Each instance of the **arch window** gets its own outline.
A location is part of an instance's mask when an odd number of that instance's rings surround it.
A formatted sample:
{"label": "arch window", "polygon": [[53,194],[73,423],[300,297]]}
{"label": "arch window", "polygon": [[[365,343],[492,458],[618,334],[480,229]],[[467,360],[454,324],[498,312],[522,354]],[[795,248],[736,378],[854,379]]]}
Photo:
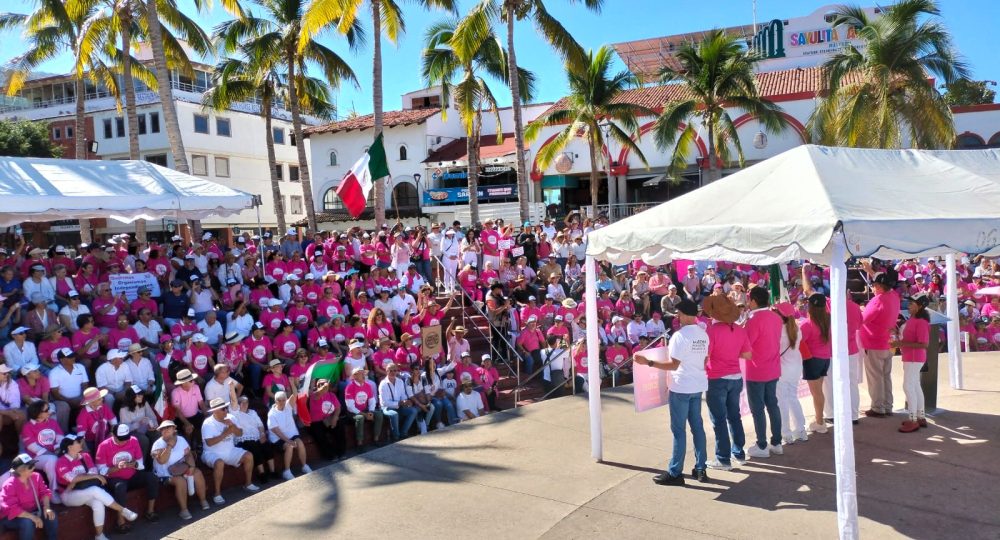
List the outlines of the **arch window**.
{"label": "arch window", "polygon": [[[324,194],[323,199],[323,211],[330,212],[344,210],[343,202],[337,194],[337,186],[329,188]],[[366,207],[374,207],[374,199],[375,191],[373,188],[369,194],[368,198],[366,202]]]}
{"label": "arch window", "polygon": [[338,164],[338,159],[337,152],[332,150],[331,150],[329,154],[329,165],[332,166],[337,166]]}
{"label": "arch window", "polygon": [[991,148],[1000,148],[1000,131],[991,137],[989,141],[987,146]]}
{"label": "arch window", "polygon": [[415,185],[407,182],[404,182],[397,185],[393,188],[393,203],[395,208],[413,208],[419,206],[419,198],[417,189]]}
{"label": "arch window", "polygon": [[958,136],[955,146],[956,149],[977,149],[984,148],[986,145],[984,140],[978,134],[967,132]]}
{"label": "arch window", "polygon": [[399,147],[399,160],[402,161],[406,161],[408,158],[408,153],[407,148],[404,144]]}

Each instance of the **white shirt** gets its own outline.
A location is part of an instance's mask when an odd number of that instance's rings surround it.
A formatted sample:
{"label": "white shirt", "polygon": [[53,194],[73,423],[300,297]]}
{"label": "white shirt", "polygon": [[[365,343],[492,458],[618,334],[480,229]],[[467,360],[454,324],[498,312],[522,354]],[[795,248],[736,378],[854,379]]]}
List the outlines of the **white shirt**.
{"label": "white shirt", "polygon": [[[373,307],[376,308],[381,309],[386,316],[387,319],[393,319],[396,317],[395,310],[395,306],[392,297],[385,301],[383,301],[378,297],[373,303]],[[401,314],[398,315],[401,317]]]}
{"label": "white shirt", "polygon": [[150,319],[148,326],[139,321],[134,324],[133,327],[140,339],[153,344],[159,344],[159,337],[162,332],[162,328],[156,320]]}
{"label": "white shirt", "polygon": [[204,320],[197,323],[198,331],[205,335],[207,338],[207,344],[211,346],[217,346],[219,343],[223,333],[222,324],[217,320],[211,326]]}
{"label": "white shirt", "polygon": [[442,254],[442,244],[443,236],[440,232],[436,233],[433,232],[428,234],[426,238],[429,244],[430,249],[433,256],[440,257]]}
{"label": "white shirt", "polygon": [[236,420],[236,424],[242,429],[243,435],[238,438],[237,442],[250,441],[260,441],[260,436],[264,430],[264,425],[258,414],[255,410],[249,408],[247,412],[242,412],[238,408],[230,412]]}
{"label": "white shirt", "polygon": [[3,349],[3,354],[7,365],[12,368],[13,372],[19,374],[20,368],[29,363],[39,363],[36,346],[30,341],[26,340],[22,348],[18,348],[17,344],[13,341],[6,344]]}
{"label": "white shirt", "polygon": [[225,286],[229,278],[235,279],[238,283],[243,284],[242,267],[236,263],[229,265],[223,263],[219,265],[217,277],[222,285]]}
{"label": "white shirt", "polygon": [[542,232],[545,233],[548,239],[553,239],[557,233],[557,231],[555,227],[551,225],[546,226],[544,224],[542,227]]}
{"label": "white shirt", "polygon": [[270,442],[274,443],[282,440],[272,431],[276,428],[280,429],[283,435],[289,439],[299,435],[294,419],[291,407],[286,403],[284,410],[279,410],[276,404],[272,406],[268,412],[267,422],[268,430],[268,438]]}
{"label": "white shirt", "polygon": [[708,353],[709,339],[708,334],[699,325],[691,324],[682,327],[672,335],[669,341],[669,353],[671,358],[680,361],[680,366],[675,370],[670,372],[672,378],[671,391],[681,394],[690,394],[708,391],[708,381],[705,369],[705,362]]}
{"label": "white shirt", "polygon": [[212,302],[213,299],[212,294],[209,290],[203,288],[199,293],[191,295],[191,306],[195,311],[197,313],[203,313],[213,309]]}
{"label": "white shirt", "polygon": [[[206,384],[204,390],[204,400],[209,403],[214,398],[220,398],[224,401],[230,401],[230,394],[229,387],[231,384],[235,384],[235,380],[229,377],[220,384],[213,376]],[[232,402],[230,407],[235,407],[239,404]]]}
{"label": "white shirt", "polygon": [[183,459],[185,451],[190,447],[187,441],[181,436],[177,434],[175,446],[170,450],[170,456],[166,464],[159,463],[155,458],[156,454],[168,448],[166,442],[162,437],[158,439],[151,445],[151,453],[154,457],[153,462],[153,470],[156,476],[162,478],[169,478],[171,475],[169,471],[169,467],[179,462]]}
{"label": "white shirt", "polygon": [[440,253],[447,259],[456,258],[460,255],[461,241],[455,234],[450,236],[445,236],[441,241],[441,246]]}
{"label": "white shirt", "polygon": [[544,368],[542,376],[543,380],[551,382],[551,373],[562,371],[565,375],[570,364],[567,361],[569,356],[566,349],[558,348],[543,351],[542,356],[543,360],[549,362]]}
{"label": "white shirt", "polygon": [[569,246],[569,250],[573,256],[574,254],[578,261],[583,261],[586,256],[586,243],[582,242],[578,244],[574,242]]}
{"label": "white shirt", "polygon": [[465,411],[470,411],[473,417],[478,417],[480,410],[484,409],[484,407],[480,393],[476,391],[472,391],[469,395],[463,392],[457,393],[456,406],[460,419],[465,420],[469,419],[465,416]]}
{"label": "white shirt", "polygon": [[254,321],[252,316],[248,313],[238,317],[234,318],[232,313],[227,315],[228,319],[228,326],[231,331],[236,331],[245,337],[251,334]]}
{"label": "white shirt", "polygon": [[80,397],[82,393],[82,385],[86,384],[89,380],[86,370],[82,364],[75,363],[72,369],[72,373],[68,372],[61,364],[52,369],[48,375],[51,389],[58,389],[62,396],[69,399]]}
{"label": "white shirt", "polygon": [[640,336],[645,336],[647,333],[646,324],[640,321],[631,320],[626,326],[627,337],[633,345],[638,344]]}
{"label": "white shirt", "polygon": [[379,384],[378,389],[380,403],[383,410],[397,410],[400,402],[408,398],[405,384],[401,377],[396,377],[395,382],[390,382],[389,377],[385,377]]}
{"label": "white shirt", "polygon": [[[227,426],[224,422],[216,419],[211,412],[204,421],[202,427],[202,436],[206,452],[211,452],[220,455],[225,455],[230,452],[235,448],[235,436],[231,433],[227,435],[224,439],[211,446],[207,443],[208,439],[220,436],[226,430]],[[236,421],[232,414],[227,414],[226,418],[235,423]]]}
{"label": "white shirt", "polygon": [[132,384],[139,386],[141,390],[146,391],[151,389],[153,385],[150,381],[155,381],[155,375],[150,361],[146,358],[142,357],[137,365],[131,358],[125,360],[123,365],[126,369],[128,374],[126,380]]}
{"label": "white shirt", "polygon": [[112,362],[106,362],[97,369],[95,374],[96,384],[98,388],[107,388],[110,392],[115,393],[119,392],[124,389],[129,370],[125,366],[123,361],[116,369]]}
{"label": "white shirt", "polygon": [[78,309],[75,310],[71,309],[69,305],[64,306],[57,314],[61,317],[66,317],[68,320],[68,327],[73,333],[79,330],[77,323],[77,319],[79,315],[91,313],[90,309],[84,304],[80,302]]}
{"label": "white shirt", "polygon": [[651,319],[645,323],[646,335],[652,338],[656,338],[663,334],[666,330],[665,325],[662,319],[658,320],[654,319]]}
{"label": "white shirt", "polygon": [[393,311],[398,318],[402,318],[403,315],[408,312],[412,314],[416,314],[416,303],[414,298],[408,294],[404,296],[398,294],[392,298]]}

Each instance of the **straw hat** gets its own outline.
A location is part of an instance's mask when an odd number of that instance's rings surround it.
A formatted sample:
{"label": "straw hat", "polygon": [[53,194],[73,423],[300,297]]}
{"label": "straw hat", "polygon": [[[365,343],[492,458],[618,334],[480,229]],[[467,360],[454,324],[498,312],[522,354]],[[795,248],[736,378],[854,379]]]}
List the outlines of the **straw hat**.
{"label": "straw hat", "polygon": [[104,398],[109,392],[105,389],[99,389],[95,387],[89,387],[84,390],[82,396],[82,401],[85,403],[90,403]]}
{"label": "straw hat", "polygon": [[728,296],[709,296],[704,299],[703,306],[703,310],[706,315],[720,322],[730,324],[739,319],[740,311],[736,304]]}
{"label": "straw hat", "polygon": [[196,380],[196,376],[188,369],[182,369],[177,372],[175,384],[179,385],[187,382],[191,382]]}

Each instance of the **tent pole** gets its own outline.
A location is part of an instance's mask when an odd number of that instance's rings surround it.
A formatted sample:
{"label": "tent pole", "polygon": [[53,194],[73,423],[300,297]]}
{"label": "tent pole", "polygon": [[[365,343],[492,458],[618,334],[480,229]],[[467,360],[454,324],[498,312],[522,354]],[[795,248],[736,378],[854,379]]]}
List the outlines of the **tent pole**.
{"label": "tent pole", "polygon": [[835,425],[834,434],[839,539],[844,540],[855,540],[859,538],[855,465],[850,385],[846,304],[847,290],[846,286],[847,274],[845,263],[845,240],[841,230],[834,233],[832,240],[831,281],[831,319],[833,399]]}
{"label": "tent pole", "polygon": [[588,393],[592,456],[595,460],[599,461],[603,460],[602,433],[601,387],[600,361],[596,285],[597,264],[593,256],[587,255],[585,261],[585,304],[588,380]]}
{"label": "tent pole", "polygon": [[948,343],[950,383],[953,389],[964,389],[962,358],[960,342],[959,311],[957,288],[957,276],[955,254],[949,253],[946,257],[946,315],[950,320],[947,324],[947,337]]}

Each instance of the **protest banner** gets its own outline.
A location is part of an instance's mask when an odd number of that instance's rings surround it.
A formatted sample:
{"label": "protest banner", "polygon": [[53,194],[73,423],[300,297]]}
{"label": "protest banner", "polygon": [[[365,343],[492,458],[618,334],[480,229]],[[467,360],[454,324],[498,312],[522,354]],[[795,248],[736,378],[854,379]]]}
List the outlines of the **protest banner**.
{"label": "protest banner", "polygon": [[[633,366],[634,403],[636,412],[642,412],[665,405],[668,401],[669,384],[671,380],[670,373],[667,371],[635,362]],[[635,356],[640,356],[655,363],[664,363],[670,360],[668,347],[662,346],[637,352]]]}
{"label": "protest banner", "polygon": [[138,295],[137,290],[142,287],[150,287],[153,297],[159,297],[161,293],[158,282],[153,274],[148,273],[128,274],[112,274],[108,275],[112,294],[117,295],[124,292],[129,302],[136,299]]}
{"label": "protest banner", "polygon": [[421,354],[424,358],[437,356],[442,350],[442,327],[439,325],[425,326],[421,330]]}

